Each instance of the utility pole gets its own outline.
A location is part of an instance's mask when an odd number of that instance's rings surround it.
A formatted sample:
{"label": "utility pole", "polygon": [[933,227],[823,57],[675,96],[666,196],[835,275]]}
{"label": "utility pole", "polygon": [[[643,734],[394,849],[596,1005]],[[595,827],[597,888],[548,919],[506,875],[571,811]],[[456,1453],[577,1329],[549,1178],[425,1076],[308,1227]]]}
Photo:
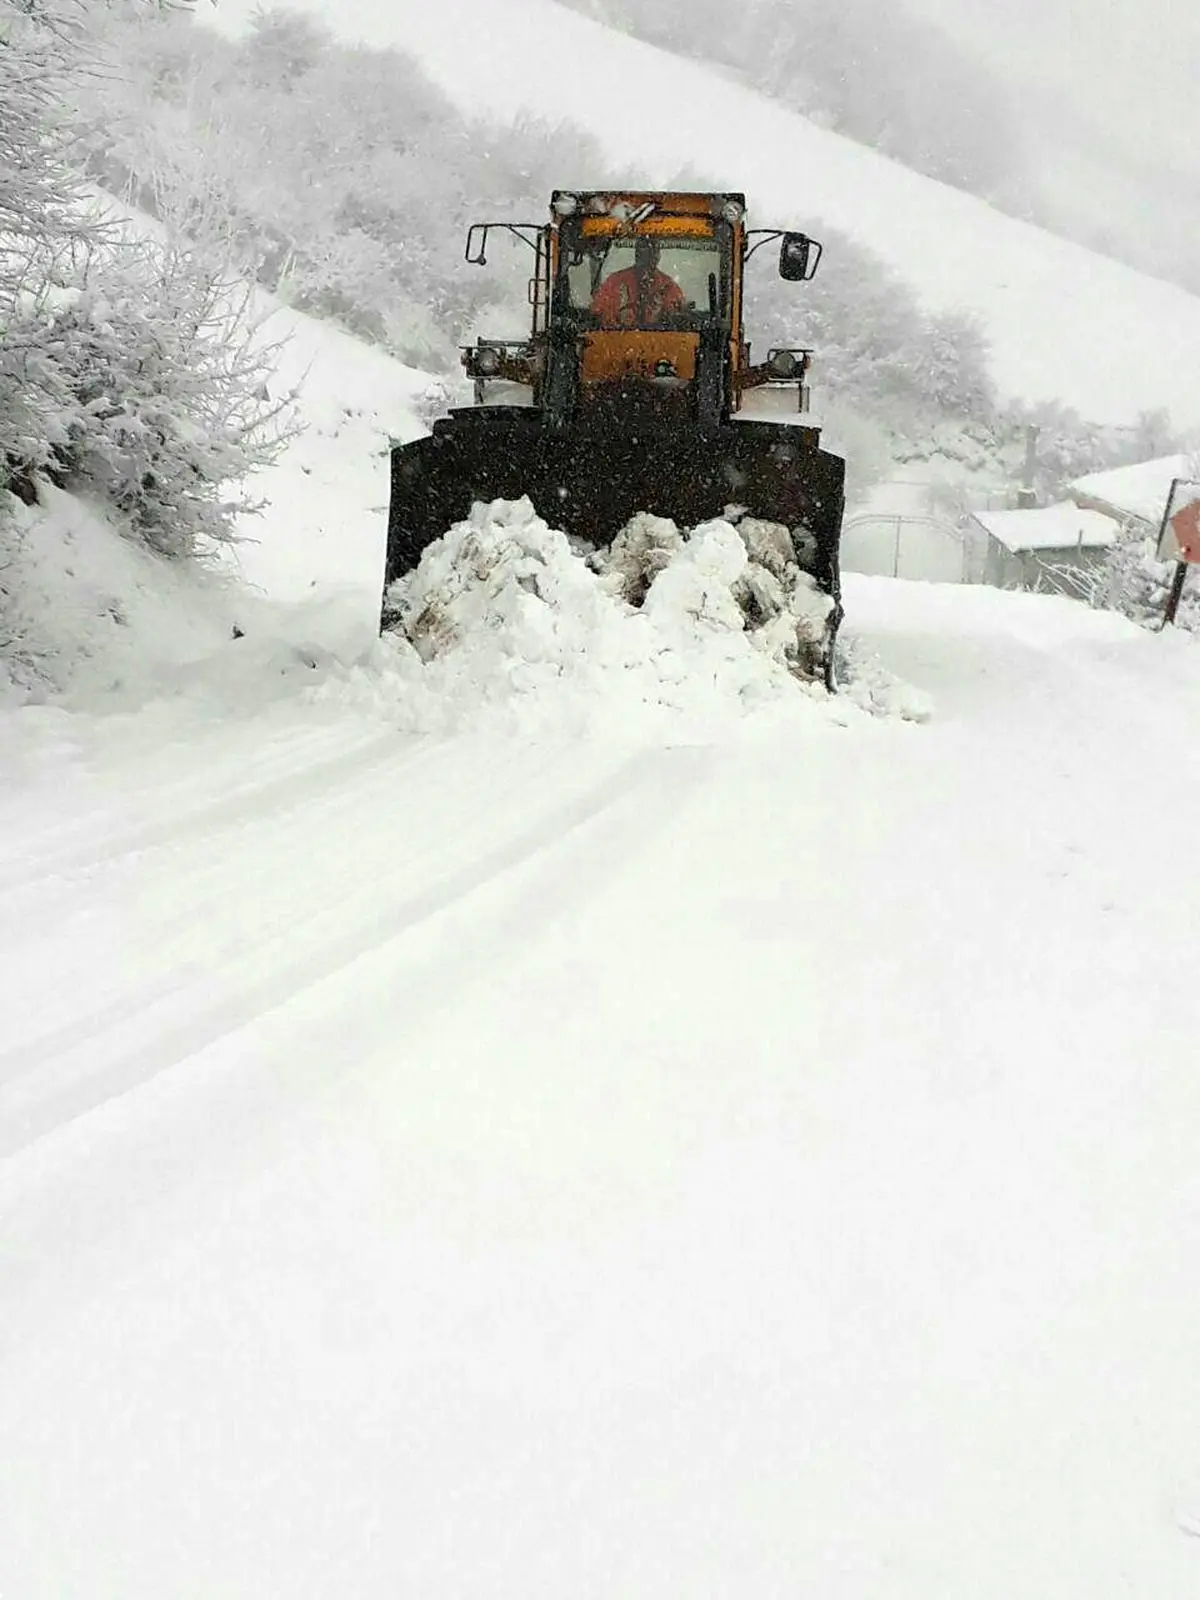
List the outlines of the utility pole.
{"label": "utility pole", "polygon": [[1036,495],[1035,488],[1037,461],[1037,449],[1039,430],[1037,424],[1028,424],[1025,431],[1026,449],[1022,485],[1017,494],[1017,509],[1030,509],[1036,507]]}

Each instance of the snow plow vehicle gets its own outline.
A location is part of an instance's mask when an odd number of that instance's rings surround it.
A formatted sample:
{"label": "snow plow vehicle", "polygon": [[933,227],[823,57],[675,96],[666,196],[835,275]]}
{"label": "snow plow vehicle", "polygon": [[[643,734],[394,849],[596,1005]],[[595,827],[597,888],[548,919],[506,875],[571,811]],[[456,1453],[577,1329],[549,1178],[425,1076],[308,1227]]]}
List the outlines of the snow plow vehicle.
{"label": "snow plow vehicle", "polygon": [[840,615],[839,548],[844,498],[844,461],[820,447],[820,429],[808,423],[809,348],[773,347],[756,363],[745,338],[743,317],[745,264],[760,247],[777,241],[779,276],[795,283],[814,276],[823,247],[802,232],[747,228],[745,196],[735,193],[605,192],[555,190],[547,223],[479,223],[469,229],[465,260],[483,266],[492,233],[504,229],[533,252],[531,334],[519,341],[482,338],[461,352],[476,402],[434,421],[430,435],[393,448],[382,628],[396,625],[388,589],[417,566],[425,549],[481,502],[528,498],[544,521],[591,547],[604,548],[639,513],[650,513],[688,529],[714,518],[749,518],[784,529],[798,567],[829,600],[816,667],[832,690],[834,646]]}

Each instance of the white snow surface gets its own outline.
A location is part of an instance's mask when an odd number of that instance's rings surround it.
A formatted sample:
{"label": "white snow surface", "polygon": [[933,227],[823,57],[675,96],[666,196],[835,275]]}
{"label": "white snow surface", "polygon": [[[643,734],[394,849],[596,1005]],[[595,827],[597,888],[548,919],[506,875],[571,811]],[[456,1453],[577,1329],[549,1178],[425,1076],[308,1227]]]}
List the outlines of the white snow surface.
{"label": "white snow surface", "polygon": [[[1190,976],[1199,891],[1180,821],[1200,810],[1200,654],[1190,636],[1152,634],[1064,599],[849,576],[844,601],[864,681],[897,691],[899,716],[800,687],[726,608],[743,557],[716,523],[648,609],[632,612],[518,507],[476,521],[539,557],[535,589],[466,582],[451,533],[417,579],[474,629],[419,654],[371,643],[382,558],[383,429],[411,379],[378,367],[382,410],[344,415],[353,357],[309,328],[329,426],[276,471],[256,551],[259,621],[149,685],[123,654],[129,693],[109,682],[111,629],[63,701],[0,712],[0,950],[0,1594],[7,1600],[386,1600],[399,1595],[656,1600],[664,1593],[842,1600],[1179,1600],[1200,1583],[1200,1388],[1196,1350],[1200,1003]],[[169,659],[148,612],[129,603],[131,633]]]}
{"label": "white snow surface", "polygon": [[231,636],[231,616],[243,598],[227,572],[161,561],[138,543],[118,537],[97,507],[47,485],[38,508],[14,505],[10,526],[0,526],[5,578],[5,635],[0,652],[0,704],[54,696],[69,703],[90,702],[119,688],[161,694],[166,674],[195,660],[208,658]]}
{"label": "white snow surface", "polygon": [[1085,475],[1068,486],[1073,494],[1103,502],[1117,511],[1157,528],[1165,511],[1173,480],[1194,477],[1200,470],[1200,460],[1194,455],[1175,454],[1148,461]]}
{"label": "white snow surface", "polygon": [[1019,510],[975,511],[973,516],[990,534],[1012,552],[1039,549],[1106,548],[1114,542],[1118,530],[1114,520],[1100,512],[1085,510],[1070,502],[1061,502],[1049,506]]}
{"label": "white snow surface", "polygon": [[[754,222],[761,226],[835,227],[877,252],[935,309],[973,311],[980,317],[990,342],[993,373],[1003,394],[1032,401],[1060,399],[1096,421],[1134,422],[1142,411],[1166,406],[1180,428],[1200,424],[1200,298],[1018,220],[813,123],[715,69],[660,51],[545,0],[346,0],[297,0],[345,38],[411,52],[466,115],[502,119],[525,113],[581,125],[598,139],[611,161],[668,182],[685,169],[719,186],[746,191]],[[246,26],[254,0],[224,0],[206,19],[236,31]],[[593,186],[592,174],[563,172],[560,186]],[[837,251],[828,252],[822,272],[838,272]]]}

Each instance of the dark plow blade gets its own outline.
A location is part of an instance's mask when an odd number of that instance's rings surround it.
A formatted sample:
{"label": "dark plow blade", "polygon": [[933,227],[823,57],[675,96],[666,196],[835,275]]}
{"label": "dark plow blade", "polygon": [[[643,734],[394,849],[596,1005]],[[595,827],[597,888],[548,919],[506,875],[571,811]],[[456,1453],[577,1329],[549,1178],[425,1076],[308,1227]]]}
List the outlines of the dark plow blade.
{"label": "dark plow blade", "polygon": [[[603,428],[550,430],[535,409],[493,407],[456,412],[434,424],[432,435],[393,449],[385,589],[418,564],[425,549],[457,522],[468,517],[474,502],[527,497],[547,524],[599,547],[607,544],[633,516],[642,511],[669,518],[682,528],[692,527],[737,505],[754,517],[783,524],[792,531],[799,563],[834,602],[825,648],[825,681],[832,687],[833,641],[841,615],[838,553],[843,507],[844,462],[807,441],[803,430],[771,423],[736,423],[709,432],[648,430],[641,436]],[[383,627],[395,621],[384,595]]]}

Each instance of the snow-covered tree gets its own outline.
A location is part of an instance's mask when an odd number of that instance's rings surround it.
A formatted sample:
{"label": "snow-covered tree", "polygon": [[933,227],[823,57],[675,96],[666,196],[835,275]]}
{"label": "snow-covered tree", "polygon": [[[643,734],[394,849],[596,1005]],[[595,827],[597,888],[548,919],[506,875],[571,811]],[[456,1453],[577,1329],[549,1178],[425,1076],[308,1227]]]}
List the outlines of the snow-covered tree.
{"label": "snow-covered tree", "polygon": [[913,370],[914,382],[922,397],[932,409],[966,421],[985,422],[992,416],[995,400],[988,369],[988,346],[982,327],[974,317],[962,312],[928,316]]}
{"label": "snow-covered tree", "polygon": [[253,506],[238,486],[253,469],[266,463],[289,433],[287,394],[269,394],[277,349],[259,336],[245,286],[237,286],[183,245],[127,241],[105,248],[64,287],[43,290],[10,324],[8,349],[22,360],[31,405],[40,423],[35,437],[1,441],[10,460],[21,451],[26,482],[39,473],[64,488],[78,490],[114,509],[126,531],[162,555],[193,556],[233,537],[233,516]]}
{"label": "snow-covered tree", "polygon": [[33,493],[29,473],[47,448],[43,412],[37,401],[41,357],[15,329],[25,308],[99,241],[100,224],[87,210],[81,183],[70,162],[70,138],[58,106],[78,48],[84,12],[66,0],[52,8],[0,0],[0,492],[12,485],[27,497]]}
{"label": "snow-covered tree", "polygon": [[272,89],[294,90],[328,53],[333,36],[320,22],[303,12],[259,7],[252,15],[250,33],[246,44],[245,59],[250,76]]}
{"label": "snow-covered tree", "polygon": [[75,164],[80,152],[64,110],[92,67],[90,25],[106,7],[102,0],[0,0],[0,517],[6,508],[4,490],[33,501],[41,478],[85,492],[113,508],[128,533],[164,554],[189,555],[232,534],[234,513],[246,504],[231,487],[269,459],[286,430],[281,404],[265,390],[275,353],[260,341],[249,317],[247,296],[220,266],[181,238],[163,245],[131,238],[87,195]]}
{"label": "snow-covered tree", "polygon": [[80,181],[70,162],[71,141],[58,104],[77,47],[83,12],[64,0],[53,10],[15,0],[0,0],[0,313],[15,300],[48,259],[94,238],[95,226],[82,207]]}
{"label": "snow-covered tree", "polygon": [[[464,227],[482,215],[538,217],[565,167],[603,182],[606,167],[595,145],[575,130],[522,119],[505,126],[467,123],[412,60],[400,54],[342,46],[301,13],[261,10],[248,40],[215,50],[208,30],[135,26],[126,12],[109,17],[108,42],[112,67],[85,96],[88,147],[93,170],[155,214],[167,203],[185,231],[216,230],[244,268],[299,309],[331,318],[422,367],[457,368],[456,346],[485,311],[502,322],[527,326],[529,262],[497,251],[497,261],[513,271],[479,272],[461,259]],[[197,35],[195,70],[189,81],[164,68],[180,36]],[[171,49],[154,38],[169,33]]]}

